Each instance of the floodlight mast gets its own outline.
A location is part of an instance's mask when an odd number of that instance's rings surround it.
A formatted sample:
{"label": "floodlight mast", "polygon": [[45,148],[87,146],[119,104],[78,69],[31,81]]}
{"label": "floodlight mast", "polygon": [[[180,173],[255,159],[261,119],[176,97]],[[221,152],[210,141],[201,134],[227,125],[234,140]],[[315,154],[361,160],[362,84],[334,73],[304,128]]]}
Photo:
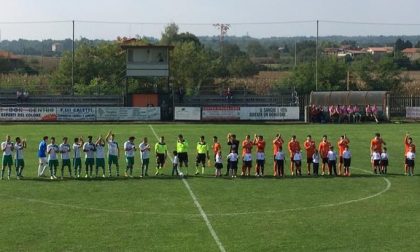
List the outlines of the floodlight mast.
{"label": "floodlight mast", "polygon": [[223,54],[223,46],[224,38],[230,28],[231,25],[229,24],[219,23],[215,23],[217,24],[213,24],[213,26],[220,30],[219,40],[220,44],[220,55],[222,58]]}

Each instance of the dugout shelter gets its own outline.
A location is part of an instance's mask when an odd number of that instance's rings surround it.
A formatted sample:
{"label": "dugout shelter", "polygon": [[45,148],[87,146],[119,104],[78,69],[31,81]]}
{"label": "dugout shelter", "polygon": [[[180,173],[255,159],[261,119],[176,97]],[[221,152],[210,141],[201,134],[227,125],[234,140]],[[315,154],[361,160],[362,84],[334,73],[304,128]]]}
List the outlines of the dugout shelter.
{"label": "dugout shelter", "polygon": [[[324,91],[320,92],[311,92],[310,97],[310,105],[313,105],[327,107],[331,105],[355,105],[360,107],[360,111],[364,111],[364,107],[369,104],[377,106],[380,113],[382,113],[384,119],[388,120],[390,119],[389,110],[389,92],[385,91]],[[306,108],[306,116],[308,113],[308,108]]]}

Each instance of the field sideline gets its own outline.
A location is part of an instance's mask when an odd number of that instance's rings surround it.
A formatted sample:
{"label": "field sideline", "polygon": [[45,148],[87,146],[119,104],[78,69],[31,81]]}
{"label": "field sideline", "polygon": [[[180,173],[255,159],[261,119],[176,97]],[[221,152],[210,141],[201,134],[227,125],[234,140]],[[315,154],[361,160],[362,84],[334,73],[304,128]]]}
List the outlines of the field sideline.
{"label": "field sideline", "polygon": [[[416,144],[420,138],[419,124],[313,125],[234,124],[82,124],[5,124],[0,126],[0,137],[10,134],[13,140],[17,136],[28,139],[28,148],[25,152],[25,180],[0,181],[0,210],[2,214],[0,221],[0,251],[169,251],[356,251],[417,251],[420,244],[418,229],[420,222],[420,176],[409,177],[403,176],[403,138],[406,132],[410,132]],[[138,178],[140,161],[138,153],[135,158],[135,178],[66,179],[54,181],[36,178],[37,166],[36,150],[43,135],[55,136],[59,144],[63,136],[68,136],[70,140],[77,136],[105,135],[112,128],[121,147],[129,136],[135,135],[137,147],[142,137],[147,136],[152,147],[156,141],[156,135],[165,137],[169,152],[175,149],[176,137],[181,132],[189,143],[190,172],[195,170],[195,144],[203,134],[210,143],[213,135],[218,136],[222,145],[223,156],[227,155],[226,136],[228,132],[235,133],[240,141],[248,134],[262,134],[267,142],[266,174],[272,175],[271,141],[276,133],[281,133],[286,142],[294,133],[302,145],[307,134],[311,134],[318,145],[324,133],[335,146],[339,136],[346,133],[350,139],[350,148],[353,154],[351,170],[352,177],[315,177],[303,175],[300,179],[288,176],[284,179],[277,179],[270,176],[263,178],[239,178],[233,179],[212,177],[214,168],[207,168],[205,176],[191,176],[184,180],[169,176],[172,167],[168,159],[164,172],[166,176]],[[369,144],[375,132],[380,132],[386,142],[390,156],[389,174],[385,176],[372,175],[370,170]],[[153,174],[155,161],[152,154],[149,174]],[[125,159],[120,157],[120,170],[125,169]],[[287,161],[285,172],[290,174]],[[306,169],[303,161],[302,172]]]}

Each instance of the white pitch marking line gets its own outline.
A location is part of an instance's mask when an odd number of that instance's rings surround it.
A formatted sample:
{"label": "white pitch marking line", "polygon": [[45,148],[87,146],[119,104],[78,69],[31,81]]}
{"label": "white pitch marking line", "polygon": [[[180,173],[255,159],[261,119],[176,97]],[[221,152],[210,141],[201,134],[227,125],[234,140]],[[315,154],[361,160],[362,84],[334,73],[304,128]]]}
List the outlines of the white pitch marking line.
{"label": "white pitch marking line", "polygon": [[[34,199],[19,197],[13,197],[14,199],[27,201],[28,202],[39,203],[52,206],[65,207],[77,209],[89,210],[103,212],[114,213],[135,214],[150,215],[154,215],[163,216],[161,215],[170,216],[183,216],[197,217],[201,216],[198,214],[194,214],[162,213],[149,212],[135,211],[116,209],[112,209],[98,208],[82,206],[75,205],[62,203],[48,201],[44,200]],[[0,194],[0,196],[4,196],[3,195]]]}
{"label": "white pitch marking line", "polygon": [[[191,197],[192,198],[195,205],[199,211],[204,221],[214,240],[218,246],[221,252],[225,252],[226,251],[218,236],[210,222],[207,216],[207,215],[200,204],[188,183],[184,177],[182,177],[182,180]],[[157,140],[159,141],[159,137],[152,126],[153,125],[149,125],[149,126]],[[172,160],[171,156],[170,159]]]}
{"label": "white pitch marking line", "polygon": [[[345,205],[362,201],[377,197],[388,191],[391,187],[391,182],[386,177],[382,177],[386,183],[387,184],[385,188],[379,192],[376,193],[368,196],[356,199],[341,202],[335,203],[324,204],[320,205],[304,207],[295,208],[278,210],[258,211],[243,212],[233,213],[209,214],[207,215],[212,216],[235,216],[252,214],[256,214],[277,213],[295,211],[312,209],[319,208],[325,208],[338,206]],[[367,173],[373,173],[362,169],[354,168],[353,168],[361,171]]]}

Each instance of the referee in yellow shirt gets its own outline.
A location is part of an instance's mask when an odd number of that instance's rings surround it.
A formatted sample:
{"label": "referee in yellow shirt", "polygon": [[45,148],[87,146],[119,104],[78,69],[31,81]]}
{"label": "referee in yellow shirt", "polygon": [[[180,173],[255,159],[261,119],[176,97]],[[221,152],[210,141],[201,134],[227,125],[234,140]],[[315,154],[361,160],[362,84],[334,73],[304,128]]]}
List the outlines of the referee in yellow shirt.
{"label": "referee in yellow shirt", "polygon": [[209,159],[209,149],[207,144],[204,139],[204,136],[202,136],[201,135],[200,140],[197,144],[197,150],[196,167],[196,171],[195,175],[199,175],[199,171],[198,167],[201,162],[202,165],[202,174],[204,174],[204,171],[206,162],[206,158]]}
{"label": "referee in yellow shirt", "polygon": [[165,142],[164,143],[164,138],[165,137],[161,136],[159,142],[155,144],[156,163],[156,171],[155,175],[159,175],[159,174],[163,175],[163,174],[160,170],[164,167],[165,161],[167,157],[167,146]]}

